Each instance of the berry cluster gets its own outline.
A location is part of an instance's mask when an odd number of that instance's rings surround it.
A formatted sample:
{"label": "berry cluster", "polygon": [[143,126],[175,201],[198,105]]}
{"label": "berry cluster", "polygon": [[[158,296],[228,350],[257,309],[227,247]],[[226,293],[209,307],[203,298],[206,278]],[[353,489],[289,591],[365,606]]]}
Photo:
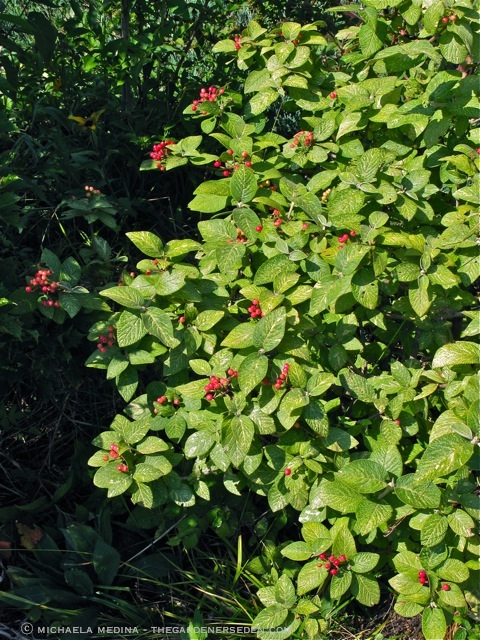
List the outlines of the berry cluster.
{"label": "berry cluster", "polygon": [[419,582],[423,585],[427,583],[428,581],[427,573],[423,570],[422,570],[418,573]]}
{"label": "berry cluster", "polygon": [[97,189],[96,190],[93,186],[85,185],[85,192],[86,197],[90,197],[93,195],[100,195],[101,193],[101,191]]}
{"label": "berry cluster", "polygon": [[317,567],[322,568],[322,567],[329,571],[330,575],[335,575],[338,573],[340,565],[346,562],[347,560],[346,556],[342,554],[338,556],[331,555],[327,558],[326,553],[321,553],[318,557],[322,560],[327,560],[327,562],[318,564]]}
{"label": "berry cluster", "polygon": [[112,325],[107,328],[107,335],[100,334],[98,338],[97,349],[102,353],[106,353],[108,348],[114,346],[116,343],[115,331],[115,327]]}
{"label": "berry cluster", "polygon": [[29,285],[25,286],[25,291],[28,293],[40,292],[47,295],[47,298],[41,301],[42,306],[47,307],[59,308],[60,304],[59,301],[49,297],[49,294],[53,294],[57,292],[59,282],[51,282],[50,277],[53,272],[49,269],[38,269],[33,278],[29,280]]}
{"label": "berry cluster", "polygon": [[326,202],[332,190],[333,189],[329,188],[322,193],[321,200],[322,202]]}
{"label": "berry cluster", "polygon": [[338,237],[338,242],[340,243],[339,248],[339,249],[343,249],[343,246],[348,242],[349,238],[350,237],[354,237],[357,235],[356,231],[352,230],[348,233],[350,234],[346,233],[341,236]]}
{"label": "berry cluster", "polygon": [[248,309],[251,318],[261,317],[265,316],[261,309],[259,300],[255,299],[254,298],[251,305]]}
{"label": "berry cluster", "polygon": [[237,228],[237,237],[235,241],[235,242],[240,243],[238,242],[245,243],[247,242],[247,238],[245,236],[243,232],[240,228]]}
{"label": "berry cluster", "polygon": [[234,37],[235,49],[238,50],[240,49],[242,45],[241,44],[241,36],[236,36]]}
{"label": "berry cluster", "polygon": [[[214,86],[210,86],[208,89],[204,88],[200,89],[199,98],[192,101],[192,111],[197,111],[200,104],[207,102],[215,102],[218,97],[224,93],[224,88],[218,88]],[[202,115],[206,115],[207,111],[201,111]]]}
{"label": "berry cluster", "polygon": [[269,207],[269,208],[272,212],[272,214],[274,218],[274,227],[278,227],[282,225],[284,221],[283,220],[280,216],[281,216],[281,212],[280,210],[273,207]]}
{"label": "berry cluster", "polygon": [[293,141],[290,145],[291,148],[294,148],[300,146],[310,147],[314,139],[314,136],[312,132],[302,130],[295,134]]}
{"label": "berry cluster", "polygon": [[169,152],[168,145],[175,144],[175,141],[168,139],[154,145],[150,153],[150,157],[157,162],[157,168],[164,172],[166,168],[163,162]]}
{"label": "berry cluster", "polygon": [[129,470],[128,466],[124,464],[120,464],[117,466],[117,470],[120,472],[127,473]]}
{"label": "berry cluster", "polygon": [[288,374],[290,366],[287,362],[283,367],[282,371],[273,385],[274,388],[278,390],[279,389],[285,384],[288,377]]}
{"label": "berry cluster", "polygon": [[[156,399],[156,403],[160,405],[168,404],[168,398],[164,395],[162,396],[161,396]],[[174,397],[172,401],[172,406],[173,404],[174,408],[178,408],[181,404],[181,400],[177,397]],[[154,407],[153,413],[156,414],[158,413],[158,409]]]}
{"label": "berry cluster", "polygon": [[108,454],[103,457],[104,461],[108,461],[111,456],[114,460],[119,458],[119,452],[118,454],[119,449],[119,445],[114,443],[110,444],[110,449],[109,454]]}
{"label": "berry cluster", "polygon": [[447,24],[449,21],[454,22],[457,20],[457,16],[454,14],[452,14],[448,16],[444,16],[442,19],[442,23]]}
{"label": "berry cluster", "polygon": [[214,400],[216,393],[214,392],[224,393],[227,391],[230,384],[232,378],[238,377],[238,372],[230,368],[227,372],[228,378],[218,378],[215,376],[210,376],[210,382],[204,386],[204,390],[206,394],[205,399],[210,402],[210,401]]}

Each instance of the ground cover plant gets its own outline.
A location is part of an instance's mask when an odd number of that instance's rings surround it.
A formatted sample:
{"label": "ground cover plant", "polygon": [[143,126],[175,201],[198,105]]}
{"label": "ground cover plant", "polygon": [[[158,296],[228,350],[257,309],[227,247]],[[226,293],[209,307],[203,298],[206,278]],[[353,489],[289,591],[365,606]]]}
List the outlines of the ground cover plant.
{"label": "ground cover plant", "polygon": [[[215,530],[226,554],[237,553],[230,589],[242,579],[242,596],[234,603],[262,638],[329,637],[332,621],[348,603],[367,611],[395,594],[395,611],[406,619],[419,617],[424,639],[473,637],[478,630],[478,489],[479,397],[478,224],[480,149],[478,89],[478,15],[471,3],[367,1],[361,6],[335,7],[329,15],[349,14],[348,25],[332,34],[321,21],[305,24],[289,21],[271,29],[254,20],[214,46],[224,78],[211,77],[186,101],[182,126],[188,135],[154,135],[142,168],[166,190],[172,175],[186,174],[197,187],[189,209],[200,218],[197,236],[173,239],[140,229],[126,233],[132,245],[121,250],[138,262],[119,276],[105,268],[104,277],[112,281],[98,294],[85,285],[72,257],[63,262],[47,250],[26,283],[25,298],[38,297],[46,319],[76,318],[83,305],[99,314],[88,335],[95,347],[86,365],[104,371],[119,391],[117,417],[94,439],[93,484],[124,509],[133,508],[129,526],[173,528],[167,540],[188,554]],[[102,545],[94,529],[71,525],[95,563],[112,558],[111,574],[76,571],[82,588],[70,597],[75,607],[98,580],[122,589],[133,574],[114,575],[119,562],[109,539]],[[108,216],[107,204],[92,186],[73,209],[100,214]],[[37,553],[65,547],[66,557],[79,551],[69,533],[60,540],[45,539]],[[160,568],[180,564],[181,552]],[[256,600],[248,595],[248,583],[258,589]]]}

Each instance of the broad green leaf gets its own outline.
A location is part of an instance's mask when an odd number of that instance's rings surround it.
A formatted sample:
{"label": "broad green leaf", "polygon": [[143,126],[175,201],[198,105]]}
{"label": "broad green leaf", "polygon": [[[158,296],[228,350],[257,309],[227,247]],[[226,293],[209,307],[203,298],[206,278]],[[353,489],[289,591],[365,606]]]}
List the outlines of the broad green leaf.
{"label": "broad green leaf", "polygon": [[323,480],[320,485],[318,492],[324,503],[340,513],[353,513],[357,508],[362,498],[361,494],[349,485],[343,483],[339,480],[332,481],[328,480]]}
{"label": "broad green leaf", "polygon": [[103,467],[100,467],[96,472],[93,481],[95,486],[108,489],[108,497],[114,497],[122,494],[129,488],[133,481],[132,475],[118,471],[116,462],[112,462]]}
{"label": "broad green leaf", "polygon": [[390,505],[382,501],[377,502],[363,497],[356,509],[355,514],[359,530],[362,535],[366,535],[378,527],[387,523],[393,515],[393,510]]}
{"label": "broad green leaf", "polygon": [[178,341],[173,334],[173,326],[169,316],[162,310],[156,307],[152,307],[142,314],[142,319],[148,333],[158,338],[165,345],[172,348],[178,345]]}
{"label": "broad green leaf", "polygon": [[125,347],[134,344],[147,334],[147,331],[140,317],[126,310],[121,313],[116,325],[117,339],[119,347]]}
{"label": "broad green leaf", "polygon": [[255,329],[253,335],[253,342],[256,347],[261,348],[266,352],[271,351],[277,347],[284,337],[286,326],[286,311],[284,307],[279,307],[267,314],[256,323]]}
{"label": "broad green leaf", "polygon": [[81,268],[77,261],[73,257],[69,257],[62,263],[59,276],[59,280],[65,283],[71,287],[75,286],[80,278],[81,274]]}
{"label": "broad green leaf", "polygon": [[297,269],[297,265],[286,257],[285,255],[280,254],[271,258],[262,264],[256,271],[254,278],[254,284],[258,286],[273,282],[279,273],[294,273]]}
{"label": "broad green leaf", "polygon": [[353,572],[358,573],[367,573],[373,570],[377,565],[380,558],[380,555],[376,553],[364,552],[358,552],[353,558],[349,559],[349,566]]}
{"label": "broad green leaf", "polygon": [[432,480],[449,474],[465,465],[473,454],[473,445],[462,437],[456,434],[447,434],[436,439],[428,445],[422,457],[419,462],[416,474],[416,482],[423,483],[427,480]]}
{"label": "broad green leaf", "polygon": [[178,270],[175,270],[171,272],[165,271],[160,274],[154,276],[150,276],[150,280],[155,288],[156,293],[161,296],[168,296],[180,290],[185,285],[185,274]]}
{"label": "broad green leaf", "polygon": [[231,462],[235,467],[239,467],[249,450],[254,436],[254,424],[246,415],[238,415],[225,423],[222,429],[222,439],[225,453]]}
{"label": "broad green leaf", "polygon": [[289,544],[281,550],[281,554],[286,557],[292,560],[299,560],[297,561],[307,560],[311,558],[312,554],[310,546],[305,542],[298,541],[300,542],[293,542]]}
{"label": "broad green leaf", "polygon": [[433,301],[429,293],[429,279],[427,275],[420,275],[417,282],[412,283],[409,287],[408,294],[409,300],[413,310],[419,317],[423,317],[427,312]]}
{"label": "broad green leaf", "polygon": [[300,596],[306,593],[322,586],[329,575],[328,571],[323,568],[318,567],[318,560],[315,560],[304,565],[300,571],[297,578],[297,594]]}
{"label": "broad green leaf", "polygon": [[273,103],[279,98],[279,94],[277,90],[272,88],[266,88],[252,97],[247,105],[247,110],[249,110],[252,115],[258,115],[262,113]]}
{"label": "broad green leaf", "polygon": [[480,345],[473,342],[464,341],[444,345],[437,350],[433,359],[432,366],[434,368],[439,367],[460,365],[467,364],[473,364],[478,365],[480,362]]}
{"label": "broad green leaf", "polygon": [[415,474],[407,474],[399,477],[395,484],[395,493],[401,501],[418,509],[439,508],[441,499],[441,490],[432,482],[417,483]]}
{"label": "broad green leaf", "polygon": [[443,541],[448,528],[448,521],[446,517],[436,513],[428,516],[423,523],[421,531],[421,544],[431,548]]}
{"label": "broad green leaf", "polygon": [[246,397],[254,388],[261,384],[267,375],[268,367],[268,358],[264,355],[257,353],[250,353],[242,362],[238,371],[238,380],[241,391],[242,391]]}
{"label": "broad green leaf", "polygon": [[458,560],[449,558],[435,570],[441,579],[457,583],[463,582],[468,580],[470,574],[466,564]]}
{"label": "broad green leaf", "polygon": [[426,607],[423,612],[422,619],[422,630],[425,640],[438,640],[444,638],[447,630],[447,626],[445,616],[441,608],[435,607],[436,608]]}
{"label": "broad green leaf", "polygon": [[143,308],[145,300],[144,296],[140,292],[133,288],[123,286],[125,287],[114,287],[106,289],[100,292],[100,295],[108,298],[121,305],[128,308],[139,309]]}
{"label": "broad green leaf", "polygon": [[377,580],[373,577],[361,574],[354,574],[352,577],[352,584],[350,590],[355,599],[362,604],[371,607],[379,603],[380,599],[380,589]]}
{"label": "broad green leaf", "polygon": [[206,331],[210,329],[215,325],[222,319],[225,314],[225,311],[215,311],[205,311],[200,313],[195,320],[194,323],[200,331]]}
{"label": "broad green leaf", "polygon": [[351,585],[352,581],[352,573],[349,571],[347,571],[333,576],[330,585],[330,597],[333,599],[339,599],[347,592]]}
{"label": "broad green leaf", "polygon": [[139,232],[127,232],[126,235],[141,252],[148,256],[156,258],[162,255],[163,251],[163,244],[158,236],[148,231],[141,231]]}
{"label": "broad green leaf", "polygon": [[250,168],[242,164],[234,172],[230,181],[230,193],[235,203],[246,203],[252,200],[257,190],[257,182],[254,171]]}
{"label": "broad green leaf", "polygon": [[279,579],[275,586],[274,590],[276,601],[287,608],[291,607],[295,604],[296,600],[296,593],[291,579],[287,575],[283,574]]}
{"label": "broad green leaf", "polygon": [[192,458],[201,457],[207,454],[214,444],[215,442],[215,438],[213,434],[205,430],[201,430],[190,435],[185,442],[184,449],[186,458]]}
{"label": "broad green leaf", "polygon": [[288,608],[281,604],[277,603],[269,606],[264,609],[256,616],[252,622],[252,629],[261,629],[261,630],[280,627],[287,617],[288,613]]}
{"label": "broad green leaf", "polygon": [[337,476],[341,481],[354,487],[361,493],[374,493],[383,489],[386,485],[388,477],[384,468],[377,463],[370,460],[361,459],[353,461],[344,466],[341,470],[337,472]]}
{"label": "broad green leaf", "polygon": [[352,293],[354,297],[363,307],[373,310],[377,308],[378,302],[378,282],[373,271],[369,269],[362,269],[354,274],[352,278]]}
{"label": "broad green leaf", "polygon": [[253,338],[256,327],[256,322],[245,322],[234,327],[221,343],[222,346],[240,349],[248,348],[254,344]]}
{"label": "broad green leaf", "polygon": [[366,402],[370,403],[374,402],[376,397],[375,392],[371,384],[369,379],[353,372],[344,369],[339,374],[339,379],[343,387],[349,391],[360,400]]}

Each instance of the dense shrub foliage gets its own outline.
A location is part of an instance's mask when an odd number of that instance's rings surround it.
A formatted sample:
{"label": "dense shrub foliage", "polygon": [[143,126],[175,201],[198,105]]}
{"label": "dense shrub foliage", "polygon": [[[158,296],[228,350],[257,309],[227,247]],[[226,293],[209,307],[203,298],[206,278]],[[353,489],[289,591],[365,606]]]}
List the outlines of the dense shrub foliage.
{"label": "dense shrub foliage", "polygon": [[[314,639],[324,629],[324,604],[352,596],[366,607],[380,603],[381,589],[398,593],[395,610],[407,618],[421,613],[425,639],[442,639],[454,614],[467,614],[478,603],[478,501],[473,473],[478,470],[479,412],[477,279],[478,275],[479,133],[478,79],[472,73],[478,62],[478,16],[468,1],[453,4],[370,0],[354,10],[359,23],[326,37],[320,24],[285,23],[270,32],[254,21],[238,37],[220,41],[214,48],[245,73],[243,86],[206,87],[183,114],[198,124],[202,132],[165,145],[166,154],[145,162],[144,168],[172,170],[182,165],[205,166],[206,178],[196,189],[190,208],[204,215],[198,225],[200,239],[163,242],[148,230],[126,234],[143,255],[134,272],[100,293],[115,309],[91,328],[90,339],[100,344],[87,365],[105,370],[129,405],[95,441],[100,450],[89,461],[97,469],[94,482],[112,497],[128,492],[133,503],[151,509],[209,503],[211,491],[221,485],[230,493],[254,492],[274,514],[286,510],[290,521],[298,523],[296,538],[278,539],[246,567],[264,583],[258,594],[265,608],[253,621],[261,638],[290,638],[298,629]],[[284,113],[294,115],[292,135],[277,134],[276,122]],[[114,328],[117,343],[103,350],[104,335]],[[282,632],[261,631],[282,626]]]}

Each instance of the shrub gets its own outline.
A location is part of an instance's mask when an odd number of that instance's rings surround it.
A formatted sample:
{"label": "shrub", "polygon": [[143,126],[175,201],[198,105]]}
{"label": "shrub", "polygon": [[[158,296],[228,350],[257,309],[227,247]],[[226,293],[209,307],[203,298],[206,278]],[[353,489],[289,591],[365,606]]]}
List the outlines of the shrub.
{"label": "shrub", "polygon": [[[247,74],[243,87],[201,91],[199,103],[186,107],[185,116],[199,122],[203,133],[167,145],[161,163],[167,171],[186,164],[204,167],[208,177],[196,190],[190,209],[215,216],[198,222],[199,240],[162,241],[149,231],[126,234],[143,255],[134,274],[100,292],[116,309],[91,328],[90,340],[114,331],[116,343],[91,355],[87,365],[105,370],[128,406],[94,442],[100,448],[89,461],[97,469],[93,482],[113,497],[127,492],[134,503],[153,509],[172,503],[186,507],[209,502],[211,489],[221,486],[235,495],[248,490],[264,499],[272,513],[287,510],[297,538],[275,540],[276,550],[251,562],[247,569],[263,577],[259,597],[265,608],[253,621],[261,638],[274,637],[261,629],[283,626],[275,638],[290,638],[298,629],[313,639],[326,628],[323,613],[330,604],[351,596],[368,608],[380,602],[381,584],[398,594],[395,610],[406,618],[420,614],[426,640],[442,638],[455,612],[466,614],[477,601],[478,542],[476,531],[479,505],[473,474],[479,467],[473,452],[479,441],[478,317],[475,283],[478,273],[478,106],[473,71],[478,61],[477,17],[468,1],[450,6],[436,0],[424,12],[420,2],[393,3],[370,0],[356,12],[358,23],[326,38],[315,24],[286,23],[269,32],[253,21],[238,38],[220,41],[215,47]],[[288,139],[275,131],[277,116],[300,111],[298,128]],[[145,169],[158,167],[154,158],[143,163]]]}

